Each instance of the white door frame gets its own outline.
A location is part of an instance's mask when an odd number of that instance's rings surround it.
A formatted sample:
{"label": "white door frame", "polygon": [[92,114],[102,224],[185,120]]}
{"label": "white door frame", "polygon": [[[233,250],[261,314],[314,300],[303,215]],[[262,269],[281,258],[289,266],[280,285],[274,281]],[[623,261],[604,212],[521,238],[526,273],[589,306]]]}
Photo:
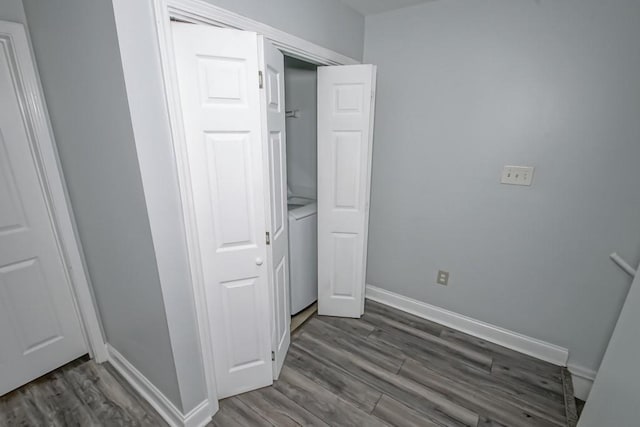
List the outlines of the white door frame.
{"label": "white door frame", "polygon": [[16,88],[20,102],[20,107],[28,128],[32,152],[37,160],[36,165],[42,189],[50,211],[48,213],[52,223],[58,247],[65,269],[73,298],[90,356],[99,364],[107,360],[107,353],[100,322],[90,286],[80,242],[76,235],[76,225],[68,199],[67,191],[63,177],[40,81],[32,55],[24,26],[15,22],[0,21],[0,49],[3,44],[13,60],[12,71],[18,84]]}
{"label": "white door frame", "polygon": [[354,59],[315,44],[267,25],[213,5],[202,0],[153,0],[153,9],[156,25],[156,33],[161,61],[163,85],[166,99],[177,170],[193,290],[194,302],[196,310],[198,332],[200,340],[209,401],[214,408],[218,408],[214,368],[214,360],[211,343],[201,262],[191,189],[190,176],[179,94],[178,84],[170,23],[171,19],[198,24],[209,25],[255,32],[262,35],[285,54],[320,65],[347,65],[361,63]]}

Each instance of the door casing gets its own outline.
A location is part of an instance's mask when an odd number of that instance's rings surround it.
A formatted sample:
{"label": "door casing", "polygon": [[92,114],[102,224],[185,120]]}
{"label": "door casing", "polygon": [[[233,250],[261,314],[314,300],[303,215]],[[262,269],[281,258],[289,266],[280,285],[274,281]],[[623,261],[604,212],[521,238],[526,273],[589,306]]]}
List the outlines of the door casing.
{"label": "door casing", "polygon": [[71,292],[90,356],[100,363],[107,361],[107,352],[99,318],[89,283],[80,242],[76,234],[76,226],[68,200],[68,196],[57,152],[40,81],[32,55],[24,26],[19,23],[0,21],[0,44],[10,51],[13,61],[13,70],[24,119],[29,129],[32,150],[38,161],[36,166],[46,200],[58,247],[71,287]]}
{"label": "door casing", "polygon": [[204,366],[208,398],[213,414],[219,409],[214,370],[214,360],[211,348],[211,337],[207,322],[206,304],[203,304],[205,292],[198,246],[197,229],[191,197],[191,185],[189,175],[185,136],[182,121],[182,110],[180,102],[173,44],[170,23],[172,19],[195,24],[215,26],[257,32],[285,54],[319,65],[346,65],[359,64],[359,61],[254,20],[245,17],[201,0],[153,0],[153,9],[156,25],[156,38],[160,52],[163,83],[171,130],[171,137],[174,149],[188,251],[197,321],[198,333]]}

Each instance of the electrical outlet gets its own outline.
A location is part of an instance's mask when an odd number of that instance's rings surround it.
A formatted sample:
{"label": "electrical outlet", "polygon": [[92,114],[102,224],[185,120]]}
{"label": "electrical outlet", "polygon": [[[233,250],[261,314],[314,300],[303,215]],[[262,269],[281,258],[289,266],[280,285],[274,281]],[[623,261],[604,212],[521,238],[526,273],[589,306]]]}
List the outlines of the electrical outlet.
{"label": "electrical outlet", "polygon": [[448,285],[449,273],[449,272],[441,270],[439,270],[437,276],[437,284],[443,285],[446,286]]}
{"label": "electrical outlet", "polygon": [[527,186],[531,186],[534,172],[534,167],[522,166],[505,166],[502,173],[501,180],[502,184],[518,185]]}

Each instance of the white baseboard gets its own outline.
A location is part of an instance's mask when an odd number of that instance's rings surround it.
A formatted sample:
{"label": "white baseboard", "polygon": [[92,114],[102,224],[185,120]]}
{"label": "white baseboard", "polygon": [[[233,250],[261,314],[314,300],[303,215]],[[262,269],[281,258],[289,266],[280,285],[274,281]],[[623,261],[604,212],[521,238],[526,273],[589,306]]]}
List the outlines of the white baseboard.
{"label": "white baseboard", "polygon": [[213,414],[211,406],[206,399],[186,414],[184,414],[153,384],[137,369],[113,347],[107,344],[108,360],[111,364],[118,372],[159,414],[170,426],[181,427],[200,427],[205,425],[210,421]]}
{"label": "white baseboard", "polygon": [[572,364],[568,364],[568,369],[572,376],[572,379],[574,391],[574,396],[584,401],[586,401],[593,385],[596,375],[596,371]]}
{"label": "white baseboard", "polygon": [[468,334],[554,364],[560,366],[566,366],[569,354],[568,349],[530,337],[493,325],[404,296],[370,285],[366,285],[366,298],[395,308]]}

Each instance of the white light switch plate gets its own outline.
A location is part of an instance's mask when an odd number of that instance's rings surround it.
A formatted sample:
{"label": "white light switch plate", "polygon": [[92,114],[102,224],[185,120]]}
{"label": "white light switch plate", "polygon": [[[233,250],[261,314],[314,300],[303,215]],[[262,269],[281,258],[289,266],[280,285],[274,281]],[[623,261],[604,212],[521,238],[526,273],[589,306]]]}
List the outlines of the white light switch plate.
{"label": "white light switch plate", "polygon": [[532,182],[534,171],[534,167],[524,166],[504,166],[501,178],[501,183],[504,184],[530,186]]}

